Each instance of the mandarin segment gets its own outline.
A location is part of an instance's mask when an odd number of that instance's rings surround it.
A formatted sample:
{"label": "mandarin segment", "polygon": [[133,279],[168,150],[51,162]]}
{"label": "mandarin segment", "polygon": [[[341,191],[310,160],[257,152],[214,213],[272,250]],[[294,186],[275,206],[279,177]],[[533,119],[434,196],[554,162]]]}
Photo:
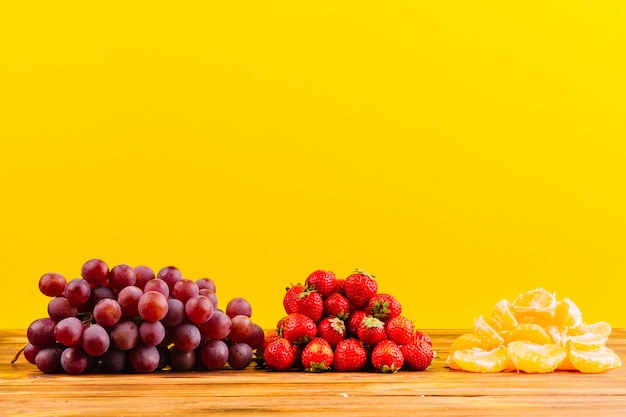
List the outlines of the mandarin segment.
{"label": "mandarin segment", "polygon": [[579,371],[583,373],[598,373],[603,372],[609,369],[617,368],[622,366],[620,359],[614,351],[604,346],[595,350],[582,350],[571,348],[568,354],[568,358],[572,365]]}
{"label": "mandarin segment", "polygon": [[494,307],[492,314],[492,319],[500,331],[507,331],[511,330],[517,326],[518,322],[514,314],[512,309],[511,304],[508,300],[504,299],[497,302]]}
{"label": "mandarin segment", "polygon": [[460,367],[463,371],[486,373],[495,373],[505,371],[509,365],[509,358],[506,347],[500,346],[490,350],[487,350],[479,348],[475,348],[455,351],[452,357],[454,363]]}
{"label": "mandarin segment", "polygon": [[539,325],[535,324],[519,324],[508,334],[505,340],[507,344],[513,341],[523,340],[538,344],[547,344],[552,342],[552,339],[548,333],[544,328]]}
{"label": "mandarin segment", "polygon": [[509,357],[517,369],[527,373],[546,373],[553,372],[563,361],[566,357],[567,353],[565,349],[555,344],[538,344],[525,341],[512,341],[508,346]]}
{"label": "mandarin segment", "polygon": [[535,316],[552,320],[554,316],[557,305],[556,298],[554,294],[547,291],[542,288],[538,288],[536,289],[524,292],[518,295],[512,303],[513,310],[517,317],[522,316]]}
{"label": "mandarin segment", "polygon": [[569,338],[569,344],[571,349],[584,350],[590,351],[598,349],[605,346],[606,342],[606,337],[598,334],[592,333],[586,333],[581,335],[571,336]]}
{"label": "mandarin segment", "polygon": [[481,315],[475,320],[474,327],[474,332],[482,341],[485,344],[489,347],[496,347],[504,343],[504,339],[494,327],[494,325],[487,320]]}
{"label": "mandarin segment", "polygon": [[583,323],[582,318],[582,312],[578,307],[572,300],[568,298],[564,298],[562,301],[558,302],[555,310],[554,319],[554,324],[558,326],[573,327],[579,326]]}

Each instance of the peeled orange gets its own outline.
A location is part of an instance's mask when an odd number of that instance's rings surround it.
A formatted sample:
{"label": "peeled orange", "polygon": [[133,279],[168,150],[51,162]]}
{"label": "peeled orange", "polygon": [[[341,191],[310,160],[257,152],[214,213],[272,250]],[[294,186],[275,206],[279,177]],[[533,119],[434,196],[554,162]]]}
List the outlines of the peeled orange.
{"label": "peeled orange", "polygon": [[620,367],[622,366],[620,359],[614,351],[604,346],[595,350],[582,350],[571,348],[568,354],[568,359],[575,368],[581,372],[586,373],[598,373],[603,372],[609,369]]}
{"label": "peeled orange", "polygon": [[488,350],[477,348],[458,350],[452,354],[452,359],[459,368],[465,371],[486,373],[495,372],[501,372],[506,369],[507,369],[509,360],[507,350],[504,346],[500,346],[490,350]]}
{"label": "peeled orange", "polygon": [[527,373],[544,373],[553,372],[563,361],[566,357],[567,353],[565,349],[555,344],[538,344],[525,341],[512,341],[508,346],[509,357],[516,369],[520,370]]}

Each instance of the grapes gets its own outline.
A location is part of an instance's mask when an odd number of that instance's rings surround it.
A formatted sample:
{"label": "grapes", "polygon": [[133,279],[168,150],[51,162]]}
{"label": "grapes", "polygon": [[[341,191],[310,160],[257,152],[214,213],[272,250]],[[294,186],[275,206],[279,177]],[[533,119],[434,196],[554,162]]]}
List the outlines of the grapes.
{"label": "grapes", "polygon": [[60,358],[60,362],[63,369],[67,374],[74,375],[78,375],[82,373],[87,369],[88,365],[88,356],[81,348],[71,347],[64,350],[63,351]]}
{"label": "grapes", "polygon": [[196,297],[199,293],[199,288],[197,284],[193,281],[188,279],[182,279],[176,282],[174,286],[174,296],[178,299],[185,303],[191,298]]}
{"label": "grapes", "polygon": [[196,353],[194,350],[188,351],[184,351],[177,348],[173,347],[169,352],[168,358],[170,366],[175,370],[180,371],[188,371],[193,369],[196,363]]}
{"label": "grapes", "polygon": [[220,340],[226,338],[229,334],[231,330],[232,323],[230,318],[224,313],[218,310],[216,310],[208,321],[199,325],[202,335],[208,338]]}
{"label": "grapes", "polygon": [[136,274],[134,268],[128,265],[122,264],[116,266],[112,268],[108,275],[109,284],[114,291],[118,292],[122,289],[128,286],[134,285],[136,281]]}
{"label": "grapes", "polygon": [[91,293],[91,289],[89,283],[83,279],[77,278],[73,279],[67,283],[64,294],[67,299],[72,305],[76,306],[80,306],[88,301]]}
{"label": "grapes", "polygon": [[92,356],[97,357],[102,355],[106,352],[110,345],[110,338],[105,328],[97,324],[93,324],[83,331],[82,346],[86,353]]}
{"label": "grapes", "polygon": [[160,279],[156,278],[152,279],[145,283],[143,291],[146,292],[152,291],[156,291],[162,293],[165,297],[169,297],[170,291],[168,284],[164,281]]}
{"label": "grapes", "polygon": [[136,278],[135,286],[143,290],[147,282],[155,278],[156,278],[154,271],[150,267],[142,265],[134,267]]}
{"label": "grapes", "polygon": [[158,271],[157,278],[161,279],[166,282],[168,286],[171,293],[173,293],[175,283],[182,279],[182,274],[179,269],[174,266],[167,266]]}
{"label": "grapes", "polygon": [[186,351],[192,350],[199,346],[201,339],[201,334],[197,326],[190,323],[183,323],[173,328],[173,332],[172,336],[173,342],[176,347],[181,350]]}
{"label": "grapes", "polygon": [[81,271],[81,275],[85,281],[94,286],[99,285],[104,285],[107,281],[109,270],[108,265],[104,261],[97,259],[91,259],[83,264]]}
{"label": "grapes", "polygon": [[108,328],[112,327],[120,321],[122,315],[122,311],[121,307],[117,301],[113,299],[107,298],[106,299],[100,300],[95,306],[93,310],[93,316],[96,322],[103,327]]}
{"label": "grapes", "polygon": [[35,358],[35,363],[38,368],[43,372],[48,374],[59,373],[63,371],[61,363],[61,357],[63,350],[61,347],[57,346],[49,347],[43,349],[38,352]]}
{"label": "grapes", "polygon": [[139,315],[138,306],[139,300],[144,293],[142,289],[136,286],[127,286],[118,293],[117,300],[120,305],[123,314],[129,316],[135,316]]}
{"label": "grapes", "polygon": [[228,347],[224,341],[220,340],[209,340],[202,348],[200,351],[201,360],[206,367],[210,369],[218,369],[223,367],[227,363],[229,356],[229,351]]}
{"label": "grapes", "polygon": [[182,323],[185,319],[185,308],[182,302],[177,299],[172,298],[168,300],[168,311],[165,317],[161,321],[165,327],[174,327]]}
{"label": "grapes", "polygon": [[116,349],[125,351],[134,348],[137,344],[139,340],[139,331],[137,325],[132,321],[127,320],[120,322],[113,327],[110,334],[111,341]]}
{"label": "grapes", "polygon": [[253,359],[253,350],[248,344],[244,343],[237,343],[230,346],[229,349],[228,364],[234,369],[243,369],[249,366]]}
{"label": "grapes", "polygon": [[57,322],[50,318],[42,318],[36,320],[30,324],[27,330],[27,338],[29,343],[39,348],[45,348],[54,345],[55,341],[54,330]]}
{"label": "grapes", "polygon": [[57,323],[54,329],[54,336],[59,343],[68,347],[76,347],[80,345],[83,332],[83,326],[81,321],[75,317],[67,317]]}
{"label": "grapes", "polygon": [[248,316],[244,315],[237,315],[231,318],[231,330],[228,337],[229,341],[236,343],[241,343],[246,341],[252,336],[254,329],[254,324]]}
{"label": "grapes", "polygon": [[126,264],[119,264],[110,269],[104,260],[94,258],[84,263],[80,271],[81,278],[67,280],[59,273],[49,272],[41,276],[38,283],[39,291],[50,298],[48,305],[48,317],[36,319],[29,326],[26,332],[28,343],[23,350],[25,359],[44,373],[62,373],[78,375],[90,372],[120,373],[124,372],[149,373],[165,370],[178,371],[208,371],[229,367],[234,370],[247,369],[253,361],[255,350],[262,348],[265,336],[262,328],[251,320],[252,308],[246,299],[239,297],[231,299],[225,310],[219,310],[215,283],[211,278],[187,279],[175,266],[166,266],[155,273],[153,269],[144,265],[132,267]]}
{"label": "grapes", "polygon": [[158,321],[164,318],[168,311],[169,306],[166,298],[162,293],[155,291],[148,291],[141,296],[138,303],[138,311],[143,318],[148,321]]}
{"label": "grapes", "polygon": [[214,309],[213,304],[209,299],[203,296],[198,295],[189,299],[185,305],[185,311],[187,315],[188,319],[194,323],[199,324],[203,323],[209,320],[212,314]]}
{"label": "grapes", "polygon": [[50,300],[48,307],[48,314],[51,319],[55,321],[59,321],[67,317],[74,317],[79,312],[76,306],[71,304],[71,302],[66,298],[62,296],[58,296]]}
{"label": "grapes", "polygon": [[158,350],[155,346],[146,346],[141,344],[133,348],[129,353],[129,361],[132,368],[139,373],[150,373],[156,370],[160,362],[160,354]]}
{"label": "grapes", "polygon": [[238,297],[229,301],[226,308],[226,314],[231,318],[237,315],[243,315],[251,317],[252,313],[252,309],[249,302],[243,298]]}
{"label": "grapes", "polygon": [[101,361],[101,369],[105,372],[118,373],[125,372],[128,366],[128,352],[124,350],[117,349],[112,347],[102,356]]}
{"label": "grapes", "polygon": [[52,297],[63,295],[67,282],[64,276],[60,274],[56,273],[46,273],[40,278],[39,283],[39,288],[42,294],[47,296]]}
{"label": "grapes", "polygon": [[159,344],[164,340],[166,332],[163,324],[159,321],[152,322],[144,321],[139,327],[139,334],[142,341],[146,346],[155,346]]}

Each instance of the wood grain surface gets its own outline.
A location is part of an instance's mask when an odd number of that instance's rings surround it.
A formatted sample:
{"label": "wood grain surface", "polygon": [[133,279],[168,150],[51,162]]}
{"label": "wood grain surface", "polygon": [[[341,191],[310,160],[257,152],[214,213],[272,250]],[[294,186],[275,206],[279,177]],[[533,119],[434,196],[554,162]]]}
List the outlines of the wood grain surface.
{"label": "wood grain surface", "polygon": [[[319,374],[300,372],[274,372],[249,368],[243,371],[225,370],[206,372],[165,372],[142,375],[121,374],[45,375],[23,358],[11,366],[11,358],[26,341],[24,330],[0,330],[0,416],[177,416],[206,415],[263,416],[277,414],[299,416],[428,416],[626,416],[626,368],[611,370],[601,374],[587,375],[575,372],[559,372],[548,374],[503,373],[495,374],[476,374],[449,370],[443,366],[452,342],[463,330],[428,330],[439,357],[428,370],[421,372],[402,371],[395,374],[381,374],[366,372],[348,373],[330,372]],[[611,336],[608,344],[626,364],[626,329],[616,329]]]}

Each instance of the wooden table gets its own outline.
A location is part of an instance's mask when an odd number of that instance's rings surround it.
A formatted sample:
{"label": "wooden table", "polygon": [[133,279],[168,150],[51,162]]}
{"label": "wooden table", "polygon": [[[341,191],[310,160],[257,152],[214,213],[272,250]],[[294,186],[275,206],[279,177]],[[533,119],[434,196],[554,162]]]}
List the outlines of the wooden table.
{"label": "wooden table", "polygon": [[[0,330],[0,416],[185,416],[207,414],[244,416],[280,414],[298,416],[336,415],[357,417],[402,415],[413,416],[585,416],[626,416],[626,367],[592,375],[569,372],[545,374],[502,373],[496,374],[476,374],[449,370],[443,366],[452,342],[463,330],[428,330],[440,356],[426,372],[402,371],[396,374],[356,373],[338,373],[272,372],[250,368],[242,371],[225,370],[196,373],[163,372],[145,375],[95,374],[76,376],[43,374],[22,358],[14,365],[10,364],[11,357],[25,342],[25,331]],[[614,331],[608,343],[626,364],[626,328]]]}

